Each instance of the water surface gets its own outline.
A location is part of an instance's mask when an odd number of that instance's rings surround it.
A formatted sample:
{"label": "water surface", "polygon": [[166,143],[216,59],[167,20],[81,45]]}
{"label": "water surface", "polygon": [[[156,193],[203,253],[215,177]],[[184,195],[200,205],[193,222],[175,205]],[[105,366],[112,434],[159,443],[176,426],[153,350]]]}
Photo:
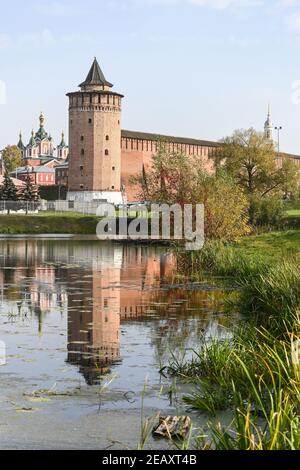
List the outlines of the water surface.
{"label": "water surface", "polygon": [[[1,390],[0,395],[0,448],[136,448],[139,443],[141,411],[149,418],[158,412],[174,414],[185,412],[179,397],[186,389],[185,385],[177,384],[177,394],[170,394],[171,379],[162,377],[158,371],[173,353],[178,358],[183,352],[198,348],[202,337],[207,338],[228,334],[231,321],[222,311],[223,290],[212,280],[194,283],[178,278],[176,259],[166,248],[115,244],[96,241],[52,240],[0,240],[0,278],[1,292],[0,315],[0,339],[6,343],[7,363],[0,367]],[[149,440],[149,448],[167,448],[167,442]]]}

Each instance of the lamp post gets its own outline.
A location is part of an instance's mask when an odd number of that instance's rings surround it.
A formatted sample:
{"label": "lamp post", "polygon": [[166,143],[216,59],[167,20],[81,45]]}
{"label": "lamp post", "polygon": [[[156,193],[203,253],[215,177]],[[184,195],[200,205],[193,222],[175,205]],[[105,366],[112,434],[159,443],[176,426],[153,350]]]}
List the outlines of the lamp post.
{"label": "lamp post", "polygon": [[277,131],[277,135],[278,149],[278,156],[279,158],[280,150],[280,133],[283,128],[281,127],[283,126],[276,126],[275,129]]}

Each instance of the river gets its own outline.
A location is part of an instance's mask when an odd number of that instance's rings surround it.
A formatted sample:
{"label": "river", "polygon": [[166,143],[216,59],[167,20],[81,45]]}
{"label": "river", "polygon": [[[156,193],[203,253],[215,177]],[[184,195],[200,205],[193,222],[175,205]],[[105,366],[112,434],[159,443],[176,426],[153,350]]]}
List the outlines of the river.
{"label": "river", "polygon": [[[150,418],[160,411],[162,415],[187,413],[180,400],[182,394],[188,392],[188,386],[161,376],[159,370],[173,353],[176,357],[198,348],[201,340],[228,334],[231,320],[222,310],[223,291],[213,279],[196,282],[187,281],[177,273],[176,258],[166,247],[118,244],[87,240],[19,239],[0,240],[0,341],[6,352],[6,362],[0,366],[0,449],[135,449],[139,446],[142,416]],[[150,437],[146,447],[154,449],[167,449],[169,444],[164,440],[155,440]],[[207,418],[189,413],[196,426],[205,425]]]}

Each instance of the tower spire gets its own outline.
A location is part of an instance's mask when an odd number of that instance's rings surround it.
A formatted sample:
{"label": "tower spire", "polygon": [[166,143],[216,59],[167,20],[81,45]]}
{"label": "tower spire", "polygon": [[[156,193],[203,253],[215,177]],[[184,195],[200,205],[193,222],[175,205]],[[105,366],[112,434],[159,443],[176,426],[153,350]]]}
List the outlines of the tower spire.
{"label": "tower spire", "polygon": [[40,122],[40,127],[43,128],[44,126],[44,122],[45,120],[43,112],[42,111],[39,118]]}
{"label": "tower spire", "polygon": [[273,142],[273,131],[274,129],[271,117],[271,112],[270,101],[268,104],[268,110],[267,119],[264,126],[264,133],[265,139],[271,142]]}
{"label": "tower spire", "polygon": [[107,81],[101,69],[96,57],[95,56],[93,63],[85,81],[80,84],[79,87],[83,88],[84,87],[100,87],[98,86],[111,88],[114,86],[109,82]]}

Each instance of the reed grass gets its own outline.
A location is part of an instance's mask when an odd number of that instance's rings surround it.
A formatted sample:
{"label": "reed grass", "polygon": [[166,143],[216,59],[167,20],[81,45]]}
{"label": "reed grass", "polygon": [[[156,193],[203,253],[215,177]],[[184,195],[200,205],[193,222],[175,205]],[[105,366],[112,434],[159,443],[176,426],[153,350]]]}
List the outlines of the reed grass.
{"label": "reed grass", "polygon": [[194,391],[183,399],[189,408],[215,416],[222,410],[229,410],[232,416],[232,421],[228,427],[210,422],[206,439],[200,434],[196,440],[197,447],[224,450],[287,450],[300,449],[300,367],[293,359],[293,347],[300,337],[300,270],[296,262],[290,260],[270,265],[261,259],[247,259],[242,255],[223,245],[217,243],[207,245],[203,252],[191,256],[190,269],[207,269],[215,273],[233,276],[238,293],[235,303],[240,312],[247,314],[249,323],[237,326],[230,340],[216,340],[203,344],[194,354],[192,360],[172,357],[164,372],[172,375],[176,375],[195,384]]}

